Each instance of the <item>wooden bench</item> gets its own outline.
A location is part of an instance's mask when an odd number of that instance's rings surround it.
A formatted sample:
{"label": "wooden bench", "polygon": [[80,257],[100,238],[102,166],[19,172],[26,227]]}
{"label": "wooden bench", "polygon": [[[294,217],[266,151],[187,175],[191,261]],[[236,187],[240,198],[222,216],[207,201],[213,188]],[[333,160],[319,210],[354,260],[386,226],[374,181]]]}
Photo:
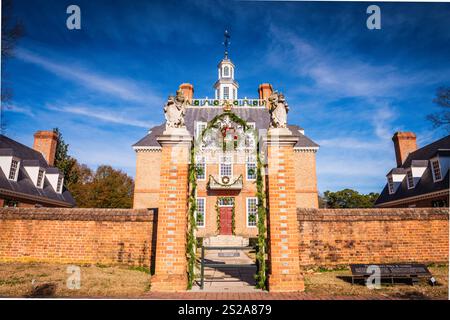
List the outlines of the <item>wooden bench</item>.
{"label": "wooden bench", "polygon": [[410,279],[412,286],[419,281],[419,278],[426,278],[431,279],[432,275],[426,266],[423,264],[411,263],[413,264],[351,264],[350,266],[352,274],[352,284],[354,284],[355,279],[366,279],[372,275],[373,275],[373,270],[368,271],[370,266],[377,266],[380,270],[380,280],[391,280],[392,285],[394,282],[394,280],[403,279]]}

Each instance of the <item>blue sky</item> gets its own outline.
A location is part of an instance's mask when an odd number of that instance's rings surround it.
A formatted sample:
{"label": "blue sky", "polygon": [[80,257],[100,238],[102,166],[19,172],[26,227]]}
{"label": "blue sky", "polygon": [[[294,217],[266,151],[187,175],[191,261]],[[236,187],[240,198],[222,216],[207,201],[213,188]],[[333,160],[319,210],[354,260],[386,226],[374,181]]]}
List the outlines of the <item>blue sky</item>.
{"label": "blue sky", "polygon": [[[231,35],[230,57],[236,65],[236,78],[240,85],[239,97],[257,97],[257,86],[267,81],[285,94],[290,107],[289,122],[304,127],[307,135],[322,146],[316,157],[319,191],[353,188],[361,192],[380,192],[385,182],[385,173],[396,164],[391,138],[397,130],[414,131],[421,146],[445,135],[442,130],[434,130],[424,116],[438,109],[432,102],[437,87],[450,84],[450,4],[426,4],[381,3],[382,30],[366,29],[366,3],[198,1],[71,1],[15,1],[15,15],[25,26],[26,34],[18,44],[15,57],[4,64],[2,81],[13,89],[14,96],[6,113],[7,136],[32,146],[32,135],[37,130],[59,127],[70,146],[70,153],[81,162],[93,167],[103,164],[110,164],[134,176],[135,158],[131,145],[145,135],[150,127],[163,121],[162,107],[167,95],[174,93],[180,83],[189,82],[195,86],[195,97],[214,96],[212,87],[217,75],[216,66],[223,55],[223,30],[228,29]],[[74,31],[66,29],[66,9],[72,3],[81,7],[82,29]]]}

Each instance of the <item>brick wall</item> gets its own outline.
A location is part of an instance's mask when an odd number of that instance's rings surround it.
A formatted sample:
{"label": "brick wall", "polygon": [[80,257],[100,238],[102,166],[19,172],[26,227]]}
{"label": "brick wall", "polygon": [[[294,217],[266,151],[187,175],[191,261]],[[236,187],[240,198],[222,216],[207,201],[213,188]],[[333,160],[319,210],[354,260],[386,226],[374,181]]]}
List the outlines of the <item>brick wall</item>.
{"label": "brick wall", "polygon": [[296,202],[298,208],[319,208],[318,201],[317,181],[316,168],[316,153],[312,151],[296,151],[294,154],[295,182]]}
{"label": "brick wall", "polygon": [[324,209],[298,209],[297,214],[299,222],[300,234],[299,253],[301,266],[330,266],[347,265],[351,263],[368,263],[417,262],[429,263],[434,262],[448,262],[449,241],[448,209],[399,209],[342,209],[338,210]]}
{"label": "brick wall", "polygon": [[133,208],[137,209],[156,208],[159,206],[160,179],[161,151],[150,151],[142,151],[136,152],[136,171],[135,180],[134,199]]}
{"label": "brick wall", "polygon": [[149,267],[152,255],[153,218],[154,210],[100,209],[72,209],[50,208],[0,208],[0,261],[32,261],[66,263],[90,263],[138,265]]}

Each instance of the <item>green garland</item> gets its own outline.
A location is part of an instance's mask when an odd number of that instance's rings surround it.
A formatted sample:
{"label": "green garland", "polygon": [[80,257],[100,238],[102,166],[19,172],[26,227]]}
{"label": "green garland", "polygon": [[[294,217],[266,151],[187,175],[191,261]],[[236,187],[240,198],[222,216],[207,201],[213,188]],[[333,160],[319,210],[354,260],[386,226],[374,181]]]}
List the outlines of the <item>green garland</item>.
{"label": "green garland", "polygon": [[[266,210],[265,203],[266,197],[264,189],[264,184],[262,172],[262,165],[259,152],[260,146],[257,135],[257,131],[254,131],[255,137],[257,144],[257,161],[256,178],[258,206],[258,220],[257,224],[258,230],[258,243],[256,255],[257,264],[258,268],[255,277],[257,282],[256,287],[262,289],[266,289],[266,264],[265,255],[267,250],[266,231]],[[249,128],[247,122],[242,119],[231,111],[226,111],[221,114],[216,116],[210,121],[209,121],[207,126],[202,132],[198,139],[198,143],[202,141],[206,132],[207,132],[212,128],[218,129],[218,125],[217,122],[228,116],[232,121],[241,125],[246,132]],[[220,198],[218,198],[216,205],[217,219],[216,217],[217,231],[220,232],[220,215],[218,203]],[[235,234],[235,205],[233,202],[232,225],[232,233]],[[193,189],[196,189],[195,172],[194,175],[194,185]],[[190,193],[194,195],[194,203],[195,201],[195,193],[192,193],[192,188]],[[195,255],[193,260],[195,264]],[[191,264],[191,259],[189,261]]]}
{"label": "green garland", "polygon": [[257,152],[257,165],[256,180],[257,188],[258,210],[258,221],[257,225],[258,229],[258,244],[256,256],[257,263],[258,267],[256,276],[257,288],[266,289],[266,262],[265,258],[267,242],[266,241],[266,215],[265,198],[264,185],[262,173],[262,165],[259,152]]}
{"label": "green garland", "polygon": [[188,268],[188,283],[187,288],[188,290],[192,289],[193,284],[195,276],[196,248],[196,241],[194,233],[197,227],[196,222],[195,214],[197,209],[196,197],[197,181],[197,169],[195,163],[195,151],[193,147],[191,150],[191,160],[189,166],[189,180],[190,188],[189,203],[188,220],[187,243],[186,252],[187,256]]}

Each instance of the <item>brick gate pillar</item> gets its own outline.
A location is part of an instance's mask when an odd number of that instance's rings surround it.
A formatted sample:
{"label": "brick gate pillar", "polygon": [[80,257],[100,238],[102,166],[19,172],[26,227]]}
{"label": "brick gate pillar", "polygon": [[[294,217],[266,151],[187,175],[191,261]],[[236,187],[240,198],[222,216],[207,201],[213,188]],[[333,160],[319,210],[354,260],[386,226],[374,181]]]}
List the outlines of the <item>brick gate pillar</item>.
{"label": "brick gate pillar", "polygon": [[269,252],[268,251],[269,265],[268,286],[270,291],[275,292],[304,291],[304,284],[303,277],[300,271],[299,258],[299,226],[296,211],[295,177],[294,164],[294,146],[298,140],[288,129],[269,129],[267,139],[266,137],[268,174],[267,180],[268,198],[268,205],[269,211],[267,216]]}
{"label": "brick gate pillar", "polygon": [[151,291],[183,291],[187,289],[187,263],[186,259],[188,195],[188,170],[191,144],[192,138],[189,134],[186,129],[172,129],[171,134],[165,133],[157,138],[162,147],[162,151],[160,177],[160,190],[156,240],[155,273],[151,280]]}

